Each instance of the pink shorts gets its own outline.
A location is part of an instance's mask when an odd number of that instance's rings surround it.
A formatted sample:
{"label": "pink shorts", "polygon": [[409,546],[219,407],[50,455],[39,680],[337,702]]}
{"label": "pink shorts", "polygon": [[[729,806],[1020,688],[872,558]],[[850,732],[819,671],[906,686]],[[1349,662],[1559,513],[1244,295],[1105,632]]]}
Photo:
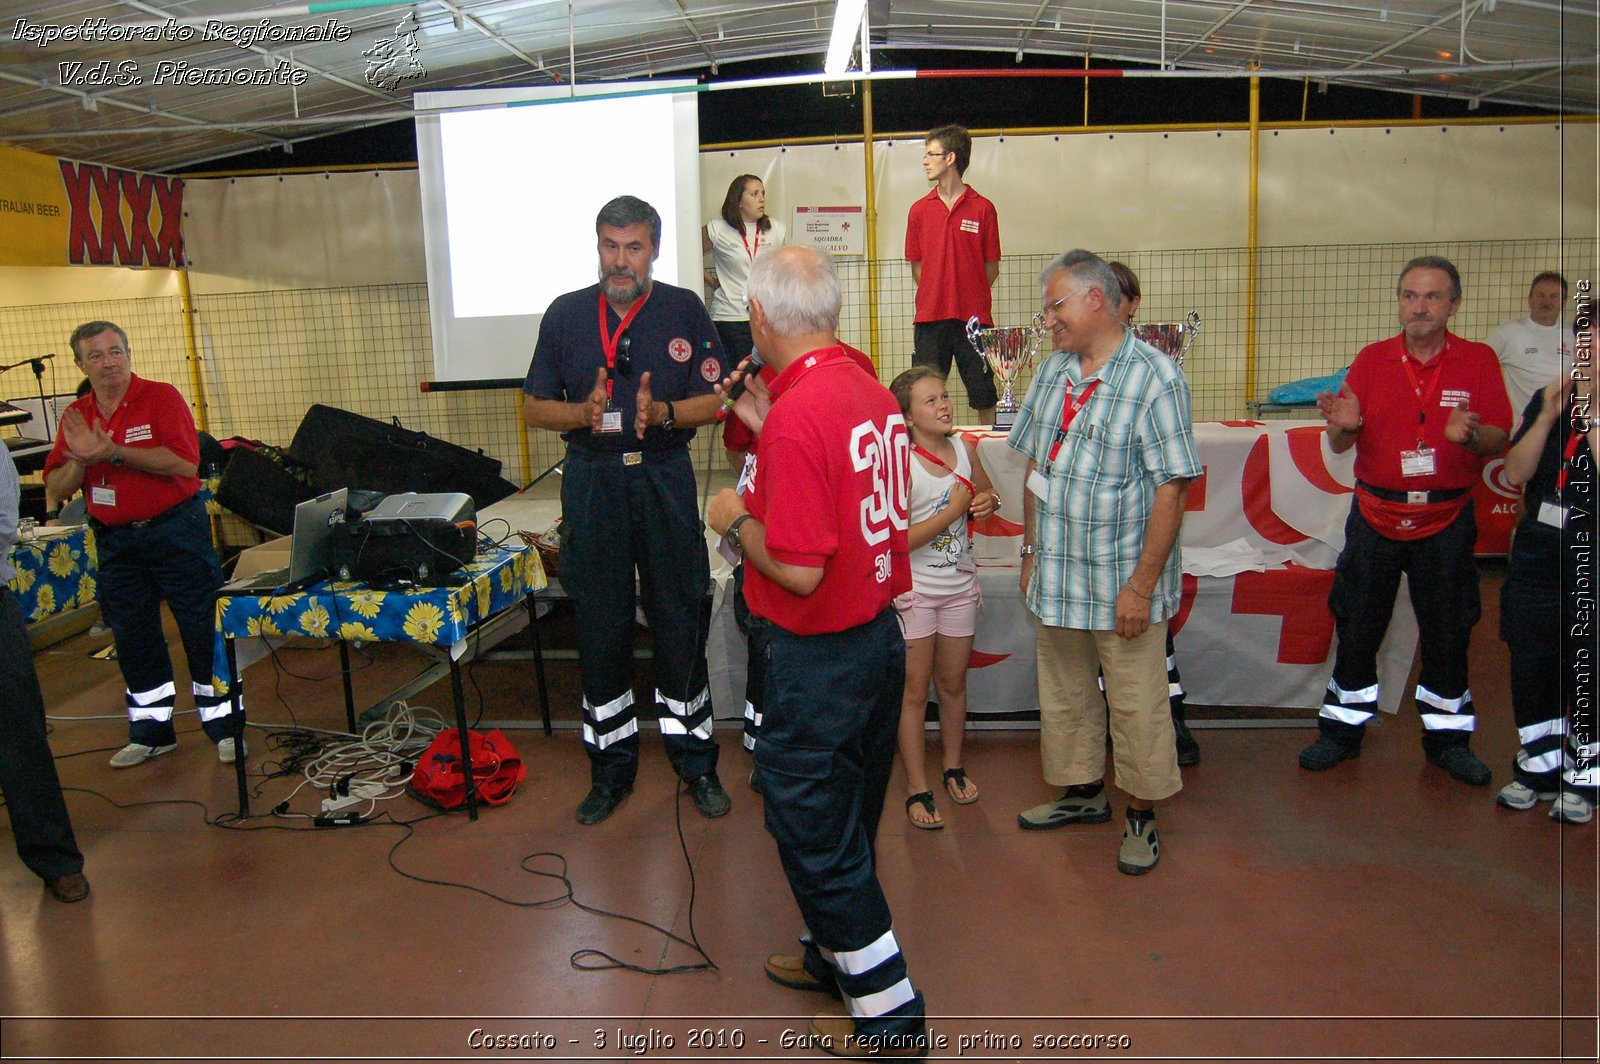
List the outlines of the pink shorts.
{"label": "pink shorts", "polygon": [[898,597],[895,602],[906,640],[924,639],[936,634],[955,638],[970,637],[975,634],[977,612],[981,602],[981,594],[975,580],[973,585],[964,591],[948,595],[930,595],[914,590]]}

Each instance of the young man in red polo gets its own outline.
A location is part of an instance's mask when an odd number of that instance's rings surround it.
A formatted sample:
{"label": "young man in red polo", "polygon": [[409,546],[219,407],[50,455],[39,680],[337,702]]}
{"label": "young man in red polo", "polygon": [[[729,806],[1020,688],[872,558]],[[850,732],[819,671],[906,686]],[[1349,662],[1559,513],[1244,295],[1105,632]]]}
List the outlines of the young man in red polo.
{"label": "young man in red polo", "polygon": [[947,378],[953,361],[967,390],[969,402],[983,424],[993,424],[997,394],[991,369],[967,338],[966,326],[973,316],[984,326],[993,325],[991,291],[998,274],[1001,255],[996,211],[993,203],[963,181],[971,153],[971,136],[960,126],[948,125],[928,133],[922,163],[933,190],[912,205],[908,220],[905,252],[916,286],[913,365],[933,365]]}

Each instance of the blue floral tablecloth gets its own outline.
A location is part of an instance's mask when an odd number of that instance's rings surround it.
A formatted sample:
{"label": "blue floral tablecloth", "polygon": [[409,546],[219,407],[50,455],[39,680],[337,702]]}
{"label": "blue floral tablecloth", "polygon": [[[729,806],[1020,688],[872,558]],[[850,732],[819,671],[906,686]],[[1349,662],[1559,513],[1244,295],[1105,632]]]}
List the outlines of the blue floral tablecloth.
{"label": "blue floral tablecloth", "polygon": [[65,534],[16,544],[7,556],[17,575],[8,584],[18,597],[24,616],[31,624],[95,602],[97,591],[97,558],[94,535],[87,526],[80,526]]}
{"label": "blue floral tablecloth", "polygon": [[447,647],[465,638],[472,627],[510,607],[521,604],[525,596],[546,586],[546,577],[537,551],[532,548],[493,547],[481,552],[475,561],[462,568],[468,582],[458,586],[388,591],[375,590],[360,582],[325,582],[300,593],[277,596],[219,594],[217,605],[217,672],[226,671],[223,639],[264,636],[306,636],[368,642],[406,642]]}

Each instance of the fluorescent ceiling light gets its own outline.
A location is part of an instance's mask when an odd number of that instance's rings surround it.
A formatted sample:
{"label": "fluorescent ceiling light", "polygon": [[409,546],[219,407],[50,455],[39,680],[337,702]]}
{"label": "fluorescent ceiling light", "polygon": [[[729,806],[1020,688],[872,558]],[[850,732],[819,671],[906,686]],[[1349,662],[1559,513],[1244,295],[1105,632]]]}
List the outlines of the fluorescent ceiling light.
{"label": "fluorescent ceiling light", "polygon": [[861,25],[866,0],[837,0],[834,19],[824,65],[824,74],[837,75],[845,72]]}

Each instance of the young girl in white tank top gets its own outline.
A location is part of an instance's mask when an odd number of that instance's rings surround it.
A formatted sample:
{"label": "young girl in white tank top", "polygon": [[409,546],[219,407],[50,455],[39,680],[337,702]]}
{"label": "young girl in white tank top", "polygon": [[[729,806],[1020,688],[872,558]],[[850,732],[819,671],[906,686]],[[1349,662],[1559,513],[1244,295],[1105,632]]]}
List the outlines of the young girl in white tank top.
{"label": "young girl in white tank top", "polygon": [[937,688],[945,789],[953,801],[964,805],[978,800],[978,787],[964,774],[962,751],[967,704],[966,679],[980,599],[968,528],[969,519],[986,519],[1000,503],[971,445],[953,434],[953,409],[943,378],[931,367],[917,366],[896,378],[890,387],[905,414],[912,446],[912,472],[909,497],[909,541],[914,590],[896,600],[907,644],[907,666],[898,742],[908,781],[907,815],[918,828],[937,829],[943,826],[925,770],[925,723],[930,677]]}

